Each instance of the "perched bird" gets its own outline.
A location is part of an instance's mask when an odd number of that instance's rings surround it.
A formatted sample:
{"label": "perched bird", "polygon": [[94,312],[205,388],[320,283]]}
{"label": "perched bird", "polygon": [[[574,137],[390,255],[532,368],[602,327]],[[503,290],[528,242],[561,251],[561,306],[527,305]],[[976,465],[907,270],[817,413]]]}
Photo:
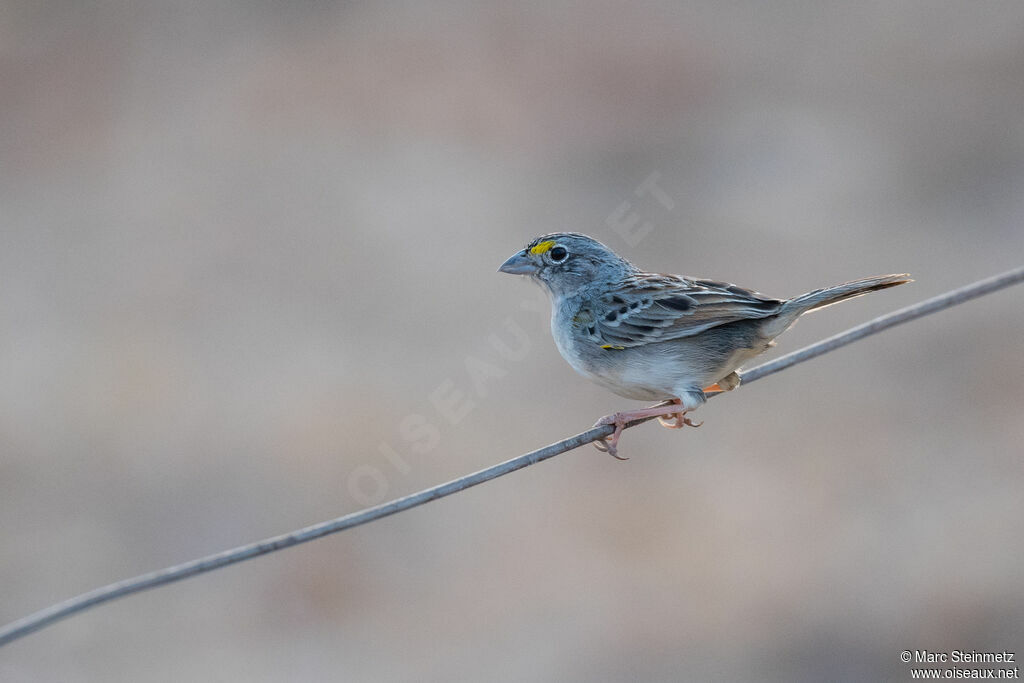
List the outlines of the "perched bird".
{"label": "perched bird", "polygon": [[727,283],[704,279],[644,272],[595,239],[579,233],[552,233],[537,238],[501,265],[500,272],[530,276],[547,287],[552,305],[551,331],[561,356],[579,373],[620,396],[643,401],[668,401],[649,408],[619,412],[601,418],[596,425],[615,425],[613,435],[595,445],[616,457],[619,437],[627,421],[657,415],[665,427],[697,426],[685,415],[706,402],[708,392],[728,391],[739,385],[738,367],[763,352],[804,313],[867,293],[910,282],[907,274],[871,277],[813,291],[785,301]]}

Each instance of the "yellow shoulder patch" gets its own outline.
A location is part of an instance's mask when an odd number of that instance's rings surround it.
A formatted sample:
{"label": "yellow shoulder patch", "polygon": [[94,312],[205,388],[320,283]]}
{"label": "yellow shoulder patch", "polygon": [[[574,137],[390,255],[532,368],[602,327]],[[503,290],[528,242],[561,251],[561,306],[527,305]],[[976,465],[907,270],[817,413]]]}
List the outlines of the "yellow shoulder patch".
{"label": "yellow shoulder patch", "polygon": [[547,240],[539,243],[530,249],[530,253],[536,255],[540,255],[545,253],[551,249],[555,245],[555,241],[551,240]]}
{"label": "yellow shoulder patch", "polygon": [[603,345],[602,344],[601,348],[607,350],[624,350],[625,346]]}

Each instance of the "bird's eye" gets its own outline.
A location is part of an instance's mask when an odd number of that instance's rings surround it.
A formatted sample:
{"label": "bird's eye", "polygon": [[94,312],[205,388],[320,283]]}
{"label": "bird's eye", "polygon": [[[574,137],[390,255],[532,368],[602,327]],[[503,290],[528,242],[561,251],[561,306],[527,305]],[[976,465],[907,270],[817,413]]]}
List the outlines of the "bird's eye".
{"label": "bird's eye", "polygon": [[559,246],[555,246],[550,251],[550,257],[553,262],[558,263],[562,262],[566,259],[568,254],[566,248]]}

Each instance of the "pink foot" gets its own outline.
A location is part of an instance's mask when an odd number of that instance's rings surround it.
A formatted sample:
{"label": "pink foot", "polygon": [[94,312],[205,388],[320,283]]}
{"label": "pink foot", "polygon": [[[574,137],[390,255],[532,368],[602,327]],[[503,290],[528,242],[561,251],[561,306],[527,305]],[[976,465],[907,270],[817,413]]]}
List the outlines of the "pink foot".
{"label": "pink foot", "polygon": [[592,442],[599,451],[606,452],[613,457],[619,460],[628,460],[628,458],[621,457],[617,455],[617,445],[623,429],[628,420],[619,418],[624,413],[615,413],[615,414],[602,417],[596,422],[594,426],[615,425],[615,430],[611,436]]}
{"label": "pink foot", "polygon": [[[695,423],[685,416],[685,412],[677,412],[667,416],[658,418],[660,424],[664,427],[671,429],[680,429],[686,426],[694,427],[695,428],[702,426],[703,422]],[[666,417],[672,418],[667,420]]]}
{"label": "pink foot", "polygon": [[[679,411],[680,400],[674,398],[672,402],[638,410],[618,412],[612,415],[605,416],[598,420],[594,426],[615,425],[615,430],[612,435],[603,440],[594,442],[595,447],[602,452],[606,452],[620,460],[629,459],[617,456],[617,445],[622,432],[627,423],[639,419],[650,417],[658,417],[662,425],[671,428],[681,428],[685,426],[699,426],[703,423],[694,424],[685,415],[685,411]],[[672,417],[673,421],[666,421],[664,417]]]}

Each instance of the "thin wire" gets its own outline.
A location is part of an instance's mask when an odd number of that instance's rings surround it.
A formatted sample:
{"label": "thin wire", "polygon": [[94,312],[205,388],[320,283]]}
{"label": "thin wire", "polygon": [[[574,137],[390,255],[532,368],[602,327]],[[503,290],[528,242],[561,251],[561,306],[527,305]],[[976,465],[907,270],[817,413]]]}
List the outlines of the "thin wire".
{"label": "thin wire", "polygon": [[[97,605],[303,543],[370,522],[450,495],[540,462],[610,435],[614,429],[611,425],[604,425],[446,483],[376,506],[302,529],[104,586],[51,606],[0,628],[0,646],[4,645],[72,615]],[[743,373],[741,378],[744,385],[899,324],[930,314],[1024,281],[1024,266],[974,283],[885,315]],[[627,429],[654,418],[646,418],[627,423]]]}

